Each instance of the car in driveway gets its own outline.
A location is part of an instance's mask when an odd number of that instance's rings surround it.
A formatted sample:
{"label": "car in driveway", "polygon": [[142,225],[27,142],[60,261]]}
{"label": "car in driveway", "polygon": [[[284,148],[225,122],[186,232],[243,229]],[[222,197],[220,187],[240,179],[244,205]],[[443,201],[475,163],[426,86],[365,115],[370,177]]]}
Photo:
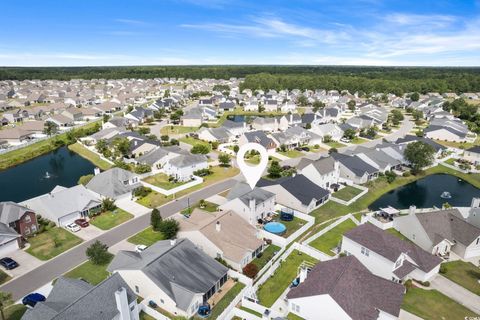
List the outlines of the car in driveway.
{"label": "car in driveway", "polygon": [[77,232],[81,230],[80,226],[75,223],[71,223],[67,225],[66,224],[65,228],[70,231],[73,232]]}
{"label": "car in driveway", "polygon": [[22,304],[33,308],[38,302],[42,302],[46,300],[45,296],[39,293],[30,293],[22,299]]}
{"label": "car in driveway", "polygon": [[16,261],[9,257],[5,257],[1,259],[0,260],[0,265],[2,265],[5,269],[10,270],[17,268],[19,265]]}
{"label": "car in driveway", "polygon": [[89,226],[89,222],[85,219],[78,219],[74,221],[75,223],[76,224],[82,228],[85,228]]}

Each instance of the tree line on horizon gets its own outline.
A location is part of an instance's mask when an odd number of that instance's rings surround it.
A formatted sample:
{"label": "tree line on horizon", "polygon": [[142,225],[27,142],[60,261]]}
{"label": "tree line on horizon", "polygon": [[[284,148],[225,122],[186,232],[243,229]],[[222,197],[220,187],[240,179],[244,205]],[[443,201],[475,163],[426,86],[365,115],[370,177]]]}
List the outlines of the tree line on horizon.
{"label": "tree line on horizon", "polygon": [[361,91],[367,93],[375,92],[401,94],[409,92],[454,92],[458,93],[469,92],[480,92],[480,67],[378,67],[356,66],[290,66],[258,65],[230,66],[133,66],[111,67],[0,67],[0,80],[19,80],[36,79],[43,80],[52,79],[63,80],[80,79],[167,78],[201,79],[206,78],[220,79],[245,78],[240,89],[274,89],[278,90],[287,89],[307,89],[346,90],[352,92]]}

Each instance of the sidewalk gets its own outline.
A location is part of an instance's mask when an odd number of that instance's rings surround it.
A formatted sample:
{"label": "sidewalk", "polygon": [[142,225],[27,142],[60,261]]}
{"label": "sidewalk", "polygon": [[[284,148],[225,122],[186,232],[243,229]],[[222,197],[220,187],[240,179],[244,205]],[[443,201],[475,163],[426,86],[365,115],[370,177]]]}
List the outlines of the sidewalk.
{"label": "sidewalk", "polygon": [[438,274],[431,282],[430,287],[439,291],[462,305],[480,315],[480,296],[475,294],[452,281]]}
{"label": "sidewalk", "polygon": [[151,212],[151,209],[141,205],[134,201],[130,199],[120,199],[115,202],[116,205],[120,208],[132,214],[136,217],[146,214]]}

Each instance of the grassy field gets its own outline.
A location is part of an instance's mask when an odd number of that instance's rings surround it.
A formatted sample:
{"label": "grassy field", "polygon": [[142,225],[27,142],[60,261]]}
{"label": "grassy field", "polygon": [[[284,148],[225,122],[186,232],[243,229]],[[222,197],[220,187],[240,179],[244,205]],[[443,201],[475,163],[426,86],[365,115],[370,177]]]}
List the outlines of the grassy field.
{"label": "grassy field", "polygon": [[304,153],[300,151],[292,149],[293,150],[288,150],[284,152],[282,151],[278,151],[278,153],[284,156],[291,158],[295,158],[300,157],[304,155]]}
{"label": "grassy field", "polygon": [[359,189],[352,186],[345,186],[345,187],[336,192],[332,194],[332,196],[341,200],[348,201],[352,199],[356,196],[362,192],[363,191]]}
{"label": "grassy field", "polygon": [[331,250],[337,246],[340,242],[344,233],[356,227],[356,224],[350,219],[348,219],[338,225],[313,241],[309,243],[309,245],[331,256],[335,255]]}
{"label": "grassy field", "polygon": [[125,222],[133,218],[133,215],[119,208],[118,208],[113,211],[107,211],[93,217],[90,221],[91,224],[103,230],[108,230]]}
{"label": "grassy field", "polygon": [[444,270],[446,271],[442,275],[477,295],[480,295],[480,269],[471,263],[462,261],[457,261],[447,262],[442,264],[442,271]]}
{"label": "grassy field", "polygon": [[162,188],[166,190],[169,190],[185,184],[189,181],[185,182],[179,182],[169,181],[169,176],[163,173],[159,173],[154,175],[146,177],[146,178],[142,180],[144,181],[155,186]]}
{"label": "grassy field", "polygon": [[149,246],[157,242],[157,241],[164,240],[164,235],[160,232],[155,231],[151,228],[153,227],[149,227],[127,239],[128,242],[138,245],[144,245]]}
{"label": "grassy field", "polygon": [[425,177],[432,174],[438,174],[440,173],[453,175],[466,181],[478,188],[480,188],[480,174],[465,174],[441,165],[439,165],[425,171],[421,174],[415,175],[417,176],[412,175],[408,177],[397,177],[394,182],[390,183],[387,182],[385,177],[380,177],[373,181],[367,183],[365,186],[369,188],[369,192],[350,205],[346,206],[330,201],[325,204],[311,213],[316,219],[316,224],[324,221],[350,213],[355,213],[367,209],[368,206],[384,194],[399,187]]}
{"label": "grassy field", "polygon": [[463,320],[470,316],[476,316],[475,313],[449,298],[436,290],[426,290],[414,287],[407,290],[407,292],[404,297],[402,308],[409,312],[414,314],[426,320],[436,320],[440,319],[457,320]]}
{"label": "grassy field", "polygon": [[198,130],[198,128],[197,127],[179,126],[173,126],[169,125],[162,128],[161,127],[160,134],[162,135],[181,134],[193,133],[194,132]]}
{"label": "grassy field", "polygon": [[[204,181],[203,183],[181,191],[176,194],[176,199],[180,197],[215,183],[237,175],[239,173],[239,169],[233,167],[225,168],[217,166],[209,168],[214,172],[210,175],[203,177]],[[160,206],[164,204],[173,200],[175,198],[172,196],[167,196],[157,193],[153,191],[145,197],[138,200],[138,203],[147,207],[152,208]]]}
{"label": "grassy field", "polygon": [[27,307],[21,304],[16,304],[14,305],[13,305],[6,307],[4,311],[5,315],[5,320],[20,320],[26,311],[27,309]]}
{"label": "grassy field", "polygon": [[26,251],[30,254],[36,257],[41,260],[48,260],[77,245],[83,241],[73,234],[68,231],[64,229],[59,227],[55,227],[47,231],[45,231],[33,237],[29,238],[30,247]]}
{"label": "grassy field", "polygon": [[332,141],[324,144],[328,145],[332,148],[341,148],[347,146],[344,144],[336,141]]}
{"label": "grassy field", "polygon": [[12,278],[9,275],[4,272],[5,271],[0,270],[0,284],[2,284],[10,280]]}
{"label": "grassy field", "polygon": [[183,137],[178,140],[187,144],[189,144],[193,146],[198,144],[207,146],[209,149],[210,150],[211,150],[211,146],[208,142],[193,138],[194,137]]}
{"label": "grassy field", "polygon": [[73,144],[68,146],[69,150],[76,152],[77,154],[93,163],[96,166],[102,170],[107,170],[111,168],[112,164],[102,159],[96,154],[77,142]]}
{"label": "grassy field", "polygon": [[258,288],[257,295],[261,304],[267,307],[271,307],[273,304],[287,288],[297,275],[299,266],[305,261],[312,263],[317,263],[317,260],[307,255],[301,254],[295,249],[282,263],[280,267],[275,271],[274,275]]}
{"label": "grassy field", "polygon": [[276,252],[280,251],[281,248],[275,245],[271,244],[263,251],[261,256],[254,259],[251,263],[256,265],[258,268],[258,270],[261,270],[274,256]]}
{"label": "grassy field", "polygon": [[[22,148],[11,151],[1,155],[0,160],[0,170],[2,170],[14,166],[32,159],[41,155],[45,154],[58,148],[53,142],[55,140],[59,140],[65,143],[67,142],[67,136],[65,132],[49,139],[37,142]],[[94,127],[98,121],[94,121],[96,122],[91,122],[81,128],[90,129]]]}
{"label": "grassy field", "polygon": [[233,300],[241,291],[245,286],[243,283],[237,282],[222,298],[213,308],[210,317],[212,319],[217,319],[220,314],[224,311]]}
{"label": "grassy field", "polygon": [[93,285],[97,285],[104,280],[109,276],[109,274],[106,269],[109,263],[101,265],[94,265],[91,261],[87,261],[68,272],[63,276],[76,279],[82,279]]}
{"label": "grassy field", "polygon": [[278,222],[280,222],[285,225],[287,229],[286,230],[282,237],[287,238],[307,223],[307,221],[301,219],[296,217],[293,217],[295,218],[291,221],[285,221],[278,219]]}

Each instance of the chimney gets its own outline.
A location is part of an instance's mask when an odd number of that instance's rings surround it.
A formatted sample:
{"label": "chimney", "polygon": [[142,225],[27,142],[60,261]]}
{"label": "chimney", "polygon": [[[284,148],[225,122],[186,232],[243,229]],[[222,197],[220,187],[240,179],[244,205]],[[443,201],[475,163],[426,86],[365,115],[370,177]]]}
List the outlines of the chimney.
{"label": "chimney", "polygon": [[94,175],[96,175],[100,174],[100,168],[96,167],[94,169]]}
{"label": "chimney", "polygon": [[115,292],[115,299],[117,308],[119,312],[119,320],[131,320],[129,304],[128,302],[126,289],[122,287],[123,288],[121,288]]}
{"label": "chimney", "polygon": [[471,206],[472,210],[474,208],[479,208],[480,206],[480,198],[475,197],[473,198],[472,199]]}
{"label": "chimney", "polygon": [[176,239],[170,239],[170,242],[171,246],[175,246],[176,244]]}
{"label": "chimney", "polygon": [[221,230],[221,225],[220,221],[217,221],[215,227],[217,232],[220,232]]}
{"label": "chimney", "polygon": [[416,206],[415,205],[411,205],[409,208],[408,214],[411,215],[411,214],[415,214],[416,210]]}
{"label": "chimney", "polygon": [[299,282],[302,283],[306,280],[308,273],[308,271],[306,267],[301,267],[300,270],[299,278]]}

